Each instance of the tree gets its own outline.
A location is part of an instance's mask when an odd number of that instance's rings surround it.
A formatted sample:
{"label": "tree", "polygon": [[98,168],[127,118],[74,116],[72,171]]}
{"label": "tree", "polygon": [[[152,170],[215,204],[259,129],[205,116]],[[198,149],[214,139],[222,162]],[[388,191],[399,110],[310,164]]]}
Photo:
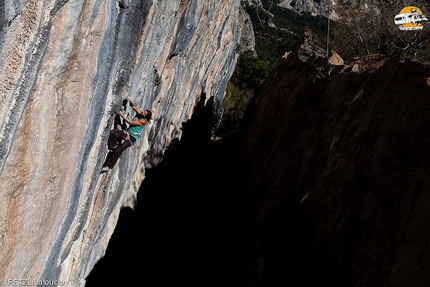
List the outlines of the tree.
{"label": "tree", "polygon": [[231,80],[236,86],[242,89],[252,90],[256,91],[263,81],[268,77],[270,70],[268,63],[266,61],[256,58],[251,51],[245,51],[239,58],[233,76]]}
{"label": "tree", "polygon": [[[430,27],[425,27],[420,31],[402,31],[394,24],[394,16],[405,6],[395,1],[363,1],[356,0],[343,3],[346,1],[337,1],[335,11],[341,17],[333,24],[332,37],[332,48],[342,55],[346,60],[363,56],[367,54],[384,54],[389,55],[400,53],[418,58],[422,60],[428,61],[429,48],[427,44],[430,38]],[[422,8],[424,15],[426,10],[426,3],[422,1],[415,4]]]}

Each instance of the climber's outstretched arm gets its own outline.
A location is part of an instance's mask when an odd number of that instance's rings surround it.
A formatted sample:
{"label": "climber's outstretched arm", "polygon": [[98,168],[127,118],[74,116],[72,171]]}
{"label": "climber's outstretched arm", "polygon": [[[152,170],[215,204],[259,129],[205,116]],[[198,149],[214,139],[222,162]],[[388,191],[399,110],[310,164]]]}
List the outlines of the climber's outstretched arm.
{"label": "climber's outstretched arm", "polygon": [[118,115],[122,117],[129,125],[140,126],[144,126],[146,125],[146,121],[145,119],[141,119],[131,120],[126,117],[121,113],[123,112],[118,112]]}
{"label": "climber's outstretched arm", "polygon": [[128,98],[130,105],[135,112],[137,113],[141,113],[141,112],[136,106],[130,97]]}

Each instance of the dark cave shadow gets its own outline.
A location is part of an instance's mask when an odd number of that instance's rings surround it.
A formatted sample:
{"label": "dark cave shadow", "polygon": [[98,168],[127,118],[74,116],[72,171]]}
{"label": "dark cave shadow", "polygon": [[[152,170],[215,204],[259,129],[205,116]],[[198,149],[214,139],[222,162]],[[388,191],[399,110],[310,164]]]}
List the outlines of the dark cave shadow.
{"label": "dark cave shadow", "polygon": [[227,282],[232,282],[233,270],[236,258],[235,252],[237,244],[233,236],[234,197],[229,183],[234,163],[233,150],[224,142],[215,143],[210,140],[213,125],[212,114],[212,98],[204,105],[204,95],[195,110],[191,119],[183,125],[182,141],[174,140],[165,153],[162,163],[145,171],[145,179],[138,192],[138,199],[134,210],[125,207],[121,210],[117,225],[111,238],[104,257],[99,261],[86,279],[88,287],[106,284],[157,286],[170,286],[183,283],[189,286],[228,286]]}

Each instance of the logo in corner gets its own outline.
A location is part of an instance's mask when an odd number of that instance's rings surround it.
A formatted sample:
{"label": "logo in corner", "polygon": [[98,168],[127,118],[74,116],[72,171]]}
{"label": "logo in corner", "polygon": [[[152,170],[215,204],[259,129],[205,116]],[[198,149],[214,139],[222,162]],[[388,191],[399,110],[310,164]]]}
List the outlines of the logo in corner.
{"label": "logo in corner", "polygon": [[426,17],[418,7],[412,6],[407,6],[400,11],[400,13],[395,16],[394,21],[396,25],[398,25],[399,29],[402,30],[422,30],[425,23],[428,21]]}

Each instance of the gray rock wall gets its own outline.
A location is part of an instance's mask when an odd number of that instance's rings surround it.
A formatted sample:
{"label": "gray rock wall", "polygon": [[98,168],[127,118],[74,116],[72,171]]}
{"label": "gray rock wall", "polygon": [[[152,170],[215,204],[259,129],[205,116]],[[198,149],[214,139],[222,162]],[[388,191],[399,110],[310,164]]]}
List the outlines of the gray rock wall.
{"label": "gray rock wall", "polygon": [[[218,118],[222,112],[220,106],[228,80],[234,69],[237,45],[240,41],[239,4],[239,0],[164,0],[124,1],[102,0],[49,0],[45,1],[29,0],[25,1],[1,1],[0,6],[0,187],[0,279],[27,279],[40,285],[50,285],[40,280],[60,280],[68,286],[83,286],[85,277],[104,252],[122,205],[134,205],[136,192],[145,175],[145,167],[157,164],[171,140],[181,137],[181,125],[191,117],[194,107],[201,97],[213,97]],[[107,175],[100,175],[100,170],[106,155],[106,141],[117,111],[123,108],[122,101],[131,96],[138,107],[153,110],[153,121],[144,128],[142,140],[125,152],[113,170]],[[134,115],[128,106],[124,114]]]}

